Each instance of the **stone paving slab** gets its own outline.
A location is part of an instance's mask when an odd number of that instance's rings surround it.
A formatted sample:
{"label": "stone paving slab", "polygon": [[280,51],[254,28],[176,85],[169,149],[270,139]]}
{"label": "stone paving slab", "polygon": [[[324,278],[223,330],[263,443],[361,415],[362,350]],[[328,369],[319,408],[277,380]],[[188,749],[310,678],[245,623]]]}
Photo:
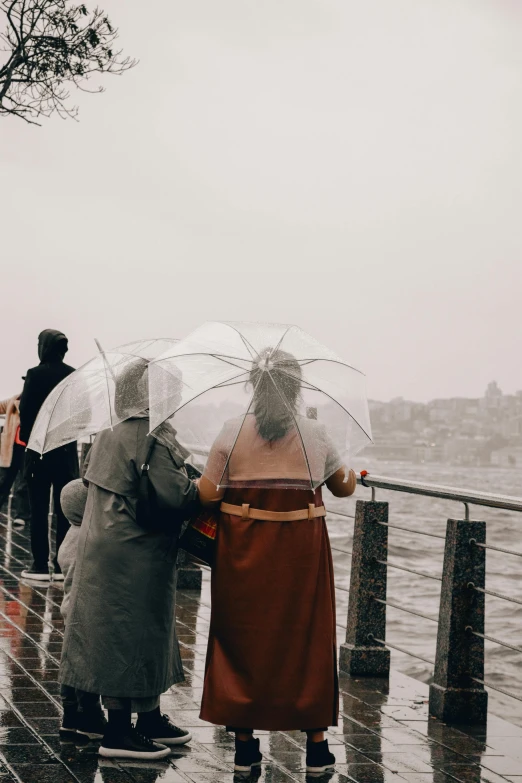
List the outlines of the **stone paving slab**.
{"label": "stone paving slab", "polygon": [[186,681],[172,688],[162,699],[162,708],[179,724],[191,729],[193,741],[162,762],[118,762],[99,759],[95,743],[82,742],[64,743],[59,739],[60,711],[58,672],[64,626],[59,611],[62,594],[62,585],[31,585],[20,580],[20,572],[30,561],[28,531],[15,531],[0,515],[0,783],[218,783],[303,783],[314,780],[335,783],[502,783],[522,783],[522,729],[492,715],[486,727],[449,727],[428,717],[428,686],[392,671],[389,683],[379,679],[353,679],[340,674],[341,695],[339,725],[329,731],[329,742],[337,760],[336,772],[317,777],[305,773],[305,736],[299,732],[259,732],[264,761],[260,771],[251,777],[233,773],[234,738],[221,727],[212,726],[199,718],[210,611],[209,572],[204,572],[201,593],[181,590],[178,594],[177,621]]}

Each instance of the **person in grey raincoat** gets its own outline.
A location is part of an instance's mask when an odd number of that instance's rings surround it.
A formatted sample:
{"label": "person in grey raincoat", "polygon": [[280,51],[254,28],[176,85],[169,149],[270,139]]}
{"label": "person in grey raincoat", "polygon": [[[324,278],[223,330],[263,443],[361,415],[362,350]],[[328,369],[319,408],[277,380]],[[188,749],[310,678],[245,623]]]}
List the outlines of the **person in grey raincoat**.
{"label": "person in grey raincoat", "polygon": [[[182,452],[171,439],[168,446],[157,441],[150,457],[148,474],[161,523],[155,530],[142,527],[136,517],[141,466],[146,462],[150,446],[148,413],[142,413],[98,434],[91,449],[85,476],[88,486],[87,505],[78,538],[76,562],[63,648],[60,683],[88,692],[101,694],[110,719],[100,749],[101,756],[110,757],[156,759],[169,754],[168,745],[183,744],[191,738],[189,733],[176,727],[159,711],[159,696],[172,685],[184,679],[175,626],[176,557],[181,524],[199,508],[196,485],[187,478]],[[140,714],[135,729],[131,723],[131,712]],[[140,383],[126,383],[127,391],[138,390]]]}

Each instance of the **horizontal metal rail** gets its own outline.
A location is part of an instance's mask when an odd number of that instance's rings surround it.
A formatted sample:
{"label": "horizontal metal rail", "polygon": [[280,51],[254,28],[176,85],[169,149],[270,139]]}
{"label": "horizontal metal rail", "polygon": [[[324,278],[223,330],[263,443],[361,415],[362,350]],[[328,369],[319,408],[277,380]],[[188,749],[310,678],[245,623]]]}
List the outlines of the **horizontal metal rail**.
{"label": "horizontal metal rail", "polygon": [[331,509],[330,508],[326,508],[327,513],[337,515],[342,517],[351,519],[355,519],[355,515],[348,514]]}
{"label": "horizontal metal rail", "polygon": [[332,551],[340,552],[341,553],[351,556],[353,555],[352,551],[342,549],[337,547],[331,546]]}
{"label": "horizontal metal rail", "polygon": [[434,617],[409,609],[405,608],[405,607],[390,601],[386,601],[382,599],[380,599],[374,595],[372,595],[373,599],[377,602],[384,605],[389,606],[410,614],[429,620],[433,622],[438,623],[438,618]]}
{"label": "horizontal metal rail", "polygon": [[478,637],[492,642],[509,649],[522,653],[522,648],[509,643],[494,637],[484,634],[475,631],[471,626],[467,626],[465,630],[470,633]]}
{"label": "horizontal metal rail", "polygon": [[401,647],[377,638],[372,634],[368,634],[368,639],[376,642],[386,647],[397,650],[412,657],[420,660],[433,666],[435,666],[435,662],[431,660],[418,655],[411,652]]}
{"label": "horizontal metal rail", "polygon": [[405,527],[382,522],[379,521],[378,524],[385,526],[389,528],[396,529],[412,533],[431,537],[439,539],[445,540],[445,536],[437,534],[430,533],[422,530],[417,530],[410,528]]}
{"label": "horizontal metal rail", "polygon": [[386,565],[388,567],[399,570],[415,574],[424,577],[436,580],[442,583],[442,578],[435,575],[408,568],[399,564],[392,563],[388,561],[384,561],[376,559],[376,562],[382,565]]}
{"label": "horizontal metal rail", "polygon": [[481,548],[486,549],[492,550],[520,557],[522,557],[522,552],[517,551],[498,547],[478,542],[474,539],[470,539],[470,544],[475,545]]}
{"label": "horizontal metal rail", "polygon": [[473,589],[478,592],[495,597],[514,603],[522,605],[522,600],[514,598],[505,594],[483,588],[477,587],[472,583],[474,582],[469,582],[467,586],[469,589]]}
{"label": "horizontal metal rail", "polygon": [[369,487],[439,498],[469,504],[522,512],[522,498],[510,496],[499,495],[454,487],[407,480],[400,480],[383,476],[368,474],[362,478],[358,476],[357,480],[359,484]]}
{"label": "horizontal metal rail", "polygon": [[475,678],[471,676],[471,680],[482,685],[491,689],[499,692],[507,696],[522,702],[522,697],[518,696],[511,692],[505,690],[494,685],[488,681]]}

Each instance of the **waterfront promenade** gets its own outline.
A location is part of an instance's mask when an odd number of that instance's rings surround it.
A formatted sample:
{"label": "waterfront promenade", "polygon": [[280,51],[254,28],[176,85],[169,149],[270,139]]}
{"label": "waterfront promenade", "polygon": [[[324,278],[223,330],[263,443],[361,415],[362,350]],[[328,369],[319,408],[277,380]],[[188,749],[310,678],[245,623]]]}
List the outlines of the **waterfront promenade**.
{"label": "waterfront promenade", "polygon": [[428,717],[428,686],[393,671],[389,681],[378,679],[353,679],[340,675],[341,698],[339,726],[329,731],[329,741],[338,761],[335,773],[315,778],[305,775],[304,736],[298,732],[261,733],[261,746],[265,759],[260,773],[253,778],[233,774],[233,737],[221,729],[198,720],[210,612],[209,573],[204,572],[202,591],[179,591],[177,616],[186,680],[163,697],[163,708],[177,723],[190,728],[195,740],[189,746],[174,753],[169,761],[150,764],[140,762],[118,763],[99,760],[95,743],[62,743],[58,736],[60,705],[57,677],[64,627],[59,611],[62,585],[32,586],[19,580],[20,571],[30,562],[28,531],[12,531],[4,516],[0,516],[0,783],[156,783],[222,783],[253,780],[269,783],[286,783],[313,780],[365,783],[502,783],[522,783],[522,729],[490,715],[487,728],[450,728]]}

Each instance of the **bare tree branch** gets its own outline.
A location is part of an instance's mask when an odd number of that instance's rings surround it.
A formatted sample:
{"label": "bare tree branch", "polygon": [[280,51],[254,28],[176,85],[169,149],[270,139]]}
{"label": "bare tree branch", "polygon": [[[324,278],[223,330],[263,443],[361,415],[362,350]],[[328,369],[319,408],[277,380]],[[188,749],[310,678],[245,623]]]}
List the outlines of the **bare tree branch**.
{"label": "bare tree branch", "polygon": [[38,119],[55,113],[64,118],[77,118],[78,109],[68,104],[71,88],[75,87],[86,92],[103,92],[102,86],[86,84],[94,75],[106,73],[120,75],[136,65],[136,61],[123,55],[121,50],[114,48],[119,33],[99,7],[89,12],[84,4],[75,5],[69,0],[0,0],[0,25],[3,16],[7,25],[0,38],[5,45],[3,63],[0,62],[0,116],[15,116],[32,124],[39,124]]}

